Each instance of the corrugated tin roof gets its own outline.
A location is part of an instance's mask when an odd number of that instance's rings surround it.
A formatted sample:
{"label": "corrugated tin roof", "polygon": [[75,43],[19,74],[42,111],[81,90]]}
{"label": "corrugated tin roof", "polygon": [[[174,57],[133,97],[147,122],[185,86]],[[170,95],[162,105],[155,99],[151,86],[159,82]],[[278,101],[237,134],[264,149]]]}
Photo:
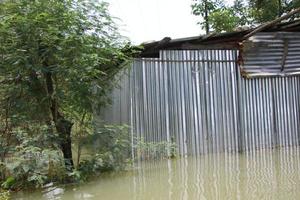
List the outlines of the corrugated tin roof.
{"label": "corrugated tin roof", "polygon": [[[248,29],[246,30],[241,30],[232,32],[206,35],[192,37],[176,39],[172,39],[167,37],[159,41],[143,44],[144,49],[140,55],[140,57],[159,57],[159,50],[178,50],[201,49],[238,49],[238,44],[246,34],[250,33],[254,29]],[[283,22],[272,26],[262,31],[264,32],[279,32],[283,31],[288,32],[300,32],[300,19],[288,22]]]}

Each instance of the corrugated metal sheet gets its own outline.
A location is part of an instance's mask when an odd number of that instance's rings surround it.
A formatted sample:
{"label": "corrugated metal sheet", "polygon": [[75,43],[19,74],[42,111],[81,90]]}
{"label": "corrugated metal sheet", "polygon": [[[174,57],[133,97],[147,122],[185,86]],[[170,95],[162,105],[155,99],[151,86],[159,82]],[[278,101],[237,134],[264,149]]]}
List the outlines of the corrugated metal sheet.
{"label": "corrugated metal sheet", "polygon": [[239,111],[241,118],[241,122],[242,144],[244,150],[248,149],[269,148],[279,146],[291,146],[299,144],[299,105],[300,101],[299,92],[300,81],[299,77],[275,77],[271,78],[247,79],[249,80],[240,78],[239,84],[240,88],[240,107]]}
{"label": "corrugated metal sheet", "polygon": [[182,155],[193,154],[205,154],[211,152],[235,152],[245,150],[255,150],[259,148],[269,148],[277,146],[291,146],[299,144],[300,97],[299,93],[300,77],[270,77],[250,79],[243,78],[236,63],[238,51],[232,50],[190,50],[188,51],[160,51],[160,59],[136,59],[133,64],[129,76],[125,76],[122,86],[126,92],[115,92],[116,102],[104,117],[118,115],[124,112],[130,113],[127,119],[114,120],[109,119],[106,121],[129,123],[132,127],[132,136],[150,142],[175,141],[178,147],[178,153]]}
{"label": "corrugated metal sheet", "polygon": [[300,74],[300,33],[276,32],[272,33],[259,33],[249,38],[249,40],[244,43],[242,58],[243,60],[242,70],[243,74],[247,77],[254,77],[277,76],[286,76]]}
{"label": "corrugated metal sheet", "polygon": [[[131,82],[130,78],[131,70],[129,69],[124,69],[118,76],[120,77],[116,77],[117,81],[117,87],[113,89],[111,94],[110,97],[112,101],[112,104],[107,106],[100,109],[95,112],[96,115],[101,116],[100,118],[108,123],[122,124],[125,123],[129,125],[130,125],[131,115],[131,106],[130,108],[131,102]],[[101,121],[98,122],[101,124]]]}

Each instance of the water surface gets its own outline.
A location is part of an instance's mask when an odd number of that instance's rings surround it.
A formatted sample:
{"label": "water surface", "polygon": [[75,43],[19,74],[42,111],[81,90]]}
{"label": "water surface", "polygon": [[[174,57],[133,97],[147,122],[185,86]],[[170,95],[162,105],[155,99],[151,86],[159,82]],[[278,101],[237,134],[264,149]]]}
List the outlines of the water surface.
{"label": "water surface", "polygon": [[294,199],[300,199],[300,152],[299,148],[286,148],[277,150],[263,150],[238,154],[232,154],[226,153],[184,158],[173,160],[145,161],[137,163],[134,170],[126,172],[111,174],[107,174],[94,181],[77,186],[59,187],[50,186],[41,192],[17,194],[15,198],[21,200],[50,200],[54,199],[71,200],[135,200],[174,200],[201,199],[205,200],[224,199]]}

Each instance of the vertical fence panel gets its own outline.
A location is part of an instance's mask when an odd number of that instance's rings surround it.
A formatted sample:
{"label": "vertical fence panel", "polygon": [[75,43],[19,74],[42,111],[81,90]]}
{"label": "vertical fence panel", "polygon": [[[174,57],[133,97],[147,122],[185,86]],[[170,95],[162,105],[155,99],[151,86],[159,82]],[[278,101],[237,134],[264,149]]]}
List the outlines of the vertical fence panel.
{"label": "vertical fence panel", "polygon": [[269,148],[277,146],[288,146],[299,145],[300,96],[299,77],[265,77],[249,79],[241,77],[239,68],[236,64],[237,50],[188,50],[184,51],[170,50],[160,52],[160,58],[148,58],[136,59],[133,63],[131,69],[123,77],[120,82],[120,87],[115,89],[112,93],[113,104],[99,112],[100,118],[107,122],[114,123],[126,123],[132,126],[131,133],[135,139],[147,142],[176,142],[179,155],[196,154],[203,154],[211,152],[224,152],[251,151],[261,148]]}

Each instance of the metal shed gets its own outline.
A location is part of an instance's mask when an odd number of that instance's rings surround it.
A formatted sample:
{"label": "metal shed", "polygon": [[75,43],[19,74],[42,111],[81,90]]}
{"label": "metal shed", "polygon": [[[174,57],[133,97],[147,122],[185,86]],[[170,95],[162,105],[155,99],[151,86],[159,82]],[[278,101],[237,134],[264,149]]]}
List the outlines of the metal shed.
{"label": "metal shed", "polygon": [[177,144],[179,154],[183,155],[192,154],[203,154],[211,152],[235,152],[277,147],[299,145],[300,133],[300,73],[300,19],[295,21],[276,24],[244,40],[244,36],[248,34],[253,30],[243,30],[230,33],[225,33],[172,40],[168,37],[160,41],[146,44],[140,58],[136,58],[131,67],[121,80],[120,87],[114,90],[112,96],[113,104],[101,111],[100,117],[107,122],[114,123],[126,123],[130,125],[132,136],[150,142],[173,141]]}

